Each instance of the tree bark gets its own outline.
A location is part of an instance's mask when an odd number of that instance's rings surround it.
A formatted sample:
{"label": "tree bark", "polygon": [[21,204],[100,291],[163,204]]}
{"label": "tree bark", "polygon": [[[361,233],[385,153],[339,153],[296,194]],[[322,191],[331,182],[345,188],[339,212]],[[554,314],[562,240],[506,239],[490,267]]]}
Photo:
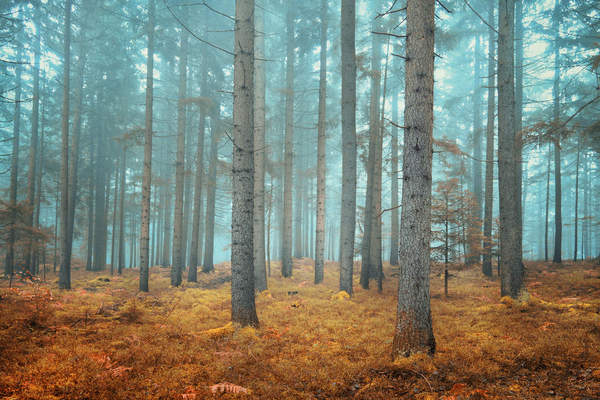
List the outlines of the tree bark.
{"label": "tree bark", "polygon": [[317,284],[323,282],[324,268],[325,219],[326,183],[326,127],[327,75],[327,31],[328,27],[327,4],[327,0],[322,0],[320,18],[321,22],[320,51],[320,64],[318,117],[317,162],[317,197],[316,220],[315,243],[315,268],[314,283]]}
{"label": "tree bark", "polygon": [[405,130],[403,164],[403,182],[399,256],[402,261],[402,271],[399,278],[397,316],[395,332],[392,349],[393,358],[411,355],[421,351],[433,354],[435,350],[435,341],[432,328],[429,286],[431,227],[432,149],[433,117],[435,0],[407,0],[407,27],[405,77],[405,105],[404,120]]}
{"label": "tree bark", "polygon": [[60,256],[59,289],[71,289],[71,270],[69,242],[69,179],[68,175],[69,171],[69,116],[70,72],[71,13],[72,0],[65,0],[64,36],[63,83],[63,97],[61,123],[61,172],[60,176],[61,196],[60,214],[61,218]]}
{"label": "tree bark", "polygon": [[[482,271],[485,276],[492,277],[492,255],[493,199],[494,152],[494,135],[496,83],[495,54],[496,39],[494,30],[490,27],[488,30],[488,80],[487,84],[488,88],[487,118],[486,133],[485,193],[484,220],[484,241]],[[488,20],[492,25],[494,20],[495,3],[490,1],[488,11]]]}
{"label": "tree bark", "polygon": [[254,209],[253,223],[254,239],[254,271],[255,289],[260,292],[267,289],[267,282],[265,258],[265,160],[266,153],[265,148],[265,131],[266,127],[265,116],[265,98],[266,94],[265,81],[265,55],[264,10],[257,7],[255,11],[255,39],[254,48],[255,64],[254,77],[255,81],[254,94]]}
{"label": "tree bark", "polygon": [[[11,161],[11,167],[9,195],[10,209],[11,207],[10,218],[10,222],[6,260],[5,267],[5,275],[11,278],[14,273],[15,261],[16,220],[17,195],[20,137],[21,107],[22,77],[22,64],[18,63],[15,68],[16,72],[15,103],[13,121],[13,137]],[[21,45],[17,54],[18,61],[22,60],[23,52]]]}
{"label": "tree bark", "polygon": [[[560,141],[562,129],[558,129],[554,134],[554,167],[555,189],[555,223],[554,248],[553,263],[562,263],[562,198],[561,175],[561,162]],[[553,117],[554,123],[558,125],[560,121],[560,71],[559,20],[559,12],[560,6],[558,0],[555,0],[553,20],[553,31],[555,32],[554,43],[554,70],[553,95]]]}
{"label": "tree bark", "polygon": [[[361,262],[360,283],[363,289],[368,289],[370,279],[375,275],[376,265],[374,265],[371,253],[373,246],[375,225],[374,220],[377,213],[375,209],[376,195],[376,177],[378,165],[378,155],[379,139],[378,137],[380,133],[379,122],[381,74],[381,44],[378,35],[371,34],[372,52],[370,79],[371,88],[370,93],[369,134],[368,156],[367,163],[367,188],[365,200],[364,215],[364,230],[361,249]],[[373,25],[373,31],[380,31],[379,26],[374,20]]]}
{"label": "tree bark", "polygon": [[[198,138],[196,154],[196,167],[194,187],[193,222],[191,243],[190,256],[190,263],[188,273],[188,282],[197,282],[197,269],[199,261],[199,252],[201,255],[202,227],[201,219],[202,217],[202,190],[204,167],[203,157],[204,147],[205,125],[205,113],[203,105],[199,105],[199,117]],[[206,94],[206,87],[205,85],[207,72],[205,66],[205,57],[203,57],[203,66],[202,70],[203,80],[203,88],[202,93]]]}
{"label": "tree bark", "polygon": [[[27,194],[27,203],[29,207],[28,221],[27,222],[30,227],[34,228],[34,207],[37,173],[38,145],[40,90],[39,86],[40,70],[41,25],[40,20],[41,10],[40,12],[41,4],[35,4],[34,21],[37,33],[34,48],[33,85],[32,110],[31,119],[31,133],[29,159]],[[24,265],[25,269],[31,271],[31,263],[34,250],[35,244],[31,242],[29,250],[26,253],[26,259]]]}
{"label": "tree bark", "polygon": [[173,264],[171,270],[171,286],[179,286],[182,282],[182,274],[185,267],[184,240],[184,225],[183,218],[185,174],[185,129],[186,117],[184,100],[187,90],[187,32],[184,28],[181,32],[181,36],[179,58],[179,77],[177,119],[177,149],[175,167],[175,194],[174,217],[173,246]]}
{"label": "tree bark", "polygon": [[399,182],[398,167],[399,169],[398,156],[399,147],[398,144],[398,130],[397,126],[399,117],[398,112],[398,94],[399,90],[395,90],[392,99],[392,119],[395,123],[391,128],[391,153],[391,202],[391,228],[390,251],[390,265],[394,266],[398,266],[398,253],[399,231],[399,197]]}
{"label": "tree bark", "polygon": [[581,142],[581,136],[578,134],[577,141],[576,169],[575,190],[575,194],[574,227],[574,253],[573,260],[577,262],[578,248],[578,216],[579,194],[579,174],[580,164]]}
{"label": "tree bark", "polygon": [[357,150],[356,127],[356,65],[355,42],[356,6],[355,0],[342,0],[341,9],[341,62],[342,84],[341,107],[342,133],[342,194],[340,236],[340,291],[344,291],[351,295],[353,294],[353,284],[352,279],[353,269],[356,215],[356,183],[357,177],[356,164]]}
{"label": "tree bark", "polygon": [[[286,73],[285,127],[284,173],[283,228],[281,242],[281,254],[282,264],[281,271],[283,277],[290,277],[292,274],[292,197],[293,184],[292,180],[293,164],[293,153],[294,127],[293,122],[294,112],[294,63],[295,63],[294,16],[293,11],[296,4],[288,3],[287,10],[287,50]],[[296,207],[301,206],[296,203]]]}
{"label": "tree bark", "polygon": [[149,227],[151,184],[152,138],[153,134],[152,129],[153,97],[154,47],[155,13],[155,0],[148,0],[149,11],[148,30],[148,35],[146,88],[145,111],[144,156],[143,167],[141,209],[140,253],[140,270],[139,291],[149,292]]}
{"label": "tree bark", "polygon": [[499,0],[498,70],[498,124],[499,128],[498,161],[499,190],[500,204],[500,250],[501,296],[510,296],[517,299],[521,291],[523,280],[523,272],[520,248],[521,221],[519,211],[521,199],[520,192],[517,188],[520,180],[518,176],[520,169],[518,165],[519,157],[517,153],[519,148],[515,140],[515,114],[514,63],[514,0]]}
{"label": "tree bark", "polygon": [[125,219],[125,209],[124,204],[125,195],[126,173],[127,148],[124,146],[121,151],[121,166],[120,183],[119,206],[120,213],[119,216],[119,228],[118,251],[118,266],[117,271],[120,276],[124,267],[125,253],[124,245],[125,225],[124,223]]}
{"label": "tree bark", "polygon": [[[473,193],[475,201],[473,205],[472,213],[474,217],[474,222],[477,223],[481,220],[481,205],[483,201],[482,194],[482,170],[481,166],[482,152],[481,146],[482,140],[481,101],[481,63],[480,59],[481,47],[480,43],[481,41],[479,34],[475,35],[473,89],[473,112],[474,116],[473,125],[473,134],[472,138],[473,142],[472,177]],[[470,245],[468,257],[466,259],[466,264],[473,264],[479,262],[480,256],[476,249],[480,247],[479,239],[476,239],[481,231],[481,227],[471,226],[469,233],[470,237],[468,241]]]}
{"label": "tree bark", "polygon": [[254,0],[236,0],[234,55],[234,110],[233,114],[234,130],[232,183],[233,187],[232,210],[232,247],[231,254],[232,276],[232,321],[244,325],[258,326],[254,295],[253,238],[254,154],[254,114],[253,110],[254,90]]}
{"label": "tree bark", "polygon": [[[204,262],[203,261],[202,272],[207,273],[214,270],[213,256],[214,250],[214,241],[216,194],[217,177],[216,174],[218,158],[218,146],[220,131],[221,127],[218,126],[219,122],[217,117],[213,116],[211,120],[211,135],[210,152],[209,167],[207,183],[207,196],[206,200],[205,229]],[[215,108],[218,110],[219,105]]]}

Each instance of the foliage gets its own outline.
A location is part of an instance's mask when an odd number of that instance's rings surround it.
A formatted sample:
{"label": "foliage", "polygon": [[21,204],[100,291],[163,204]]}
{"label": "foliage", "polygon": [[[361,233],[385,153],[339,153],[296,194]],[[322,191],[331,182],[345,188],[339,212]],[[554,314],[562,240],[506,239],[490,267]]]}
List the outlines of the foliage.
{"label": "foliage", "polygon": [[[562,397],[593,397],[600,389],[600,269],[587,264],[568,264],[560,268],[543,264],[527,264],[530,299],[499,301],[499,282],[482,279],[478,268],[456,267],[455,296],[441,301],[442,285],[438,278],[431,279],[432,307],[438,350],[434,358],[418,355],[392,364],[389,357],[395,315],[389,312],[396,300],[396,280],[385,280],[382,294],[361,290],[358,284],[352,298],[335,301],[339,272],[336,264],[326,263],[324,284],[312,285],[312,260],[295,260],[294,277],[282,280],[275,262],[268,292],[256,297],[262,325],[257,329],[242,329],[228,324],[230,317],[229,265],[221,263],[214,274],[200,274],[198,283],[186,283],[180,288],[170,288],[168,270],[157,268],[151,270],[151,294],[137,294],[137,270],[126,270],[123,276],[106,276],[75,269],[72,292],[58,292],[54,275],[47,283],[0,290],[0,397],[40,399],[145,399],[152,398],[195,399],[212,398],[213,388],[225,398],[432,399],[488,399]],[[395,277],[400,271],[385,264],[385,275]],[[439,274],[440,265],[433,265],[432,274]]]}

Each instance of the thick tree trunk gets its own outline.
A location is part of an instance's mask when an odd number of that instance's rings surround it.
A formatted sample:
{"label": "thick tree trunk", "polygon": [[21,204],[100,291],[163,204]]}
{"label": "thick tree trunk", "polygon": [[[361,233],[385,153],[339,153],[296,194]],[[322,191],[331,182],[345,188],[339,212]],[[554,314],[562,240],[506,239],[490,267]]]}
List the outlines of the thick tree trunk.
{"label": "thick tree trunk", "polygon": [[516,0],[515,3],[515,95],[515,140],[517,163],[517,183],[515,187],[517,196],[519,200],[517,210],[519,223],[518,246],[518,251],[522,259],[523,215],[524,199],[525,191],[523,187],[523,176],[526,175],[526,164],[523,160],[522,148],[523,148],[522,120],[523,116],[523,60],[524,54],[523,33],[524,29],[523,24],[523,0]]}
{"label": "thick tree trunk", "polygon": [[[222,128],[218,126],[219,122],[217,117],[213,116],[211,120],[211,135],[210,152],[209,167],[207,183],[207,196],[206,200],[205,229],[204,262],[203,260],[202,272],[207,273],[214,270],[213,256],[214,250],[215,211],[217,178],[216,174],[218,158],[218,146],[220,131]],[[218,103],[216,109],[218,110]]]}
{"label": "thick tree trunk", "polygon": [[184,240],[184,225],[183,218],[185,174],[185,127],[186,117],[184,100],[187,90],[187,30],[182,30],[181,37],[179,59],[179,77],[177,119],[177,149],[175,167],[175,194],[174,217],[173,246],[173,264],[171,270],[171,286],[179,286],[182,282],[182,274],[185,267]]}
{"label": "thick tree trunk", "polygon": [[[286,73],[286,90],[285,113],[285,147],[283,205],[283,227],[281,241],[281,254],[282,264],[281,271],[283,277],[290,277],[292,273],[292,196],[293,184],[292,179],[293,165],[294,113],[294,64],[295,60],[294,53],[295,49],[294,30],[294,16],[293,12],[295,4],[289,3],[287,7],[287,50]],[[296,203],[296,207],[301,206]]]}
{"label": "thick tree trunk", "polygon": [[69,228],[69,179],[68,175],[69,171],[69,116],[70,72],[71,13],[72,0],[65,0],[64,38],[63,65],[63,93],[61,135],[62,140],[61,149],[61,172],[60,176],[61,196],[60,212],[61,216],[60,259],[59,284],[60,289],[71,289],[71,274]]}
{"label": "thick tree trunk", "polygon": [[155,0],[148,0],[149,11],[148,30],[148,35],[146,88],[145,111],[144,156],[143,167],[141,209],[140,253],[140,270],[139,291],[149,292],[149,227],[151,184],[152,138],[153,134],[152,127],[153,101],[154,43],[155,15]]}
{"label": "thick tree trunk", "polygon": [[254,117],[253,113],[254,85],[254,0],[237,0],[236,4],[234,54],[234,134],[232,184],[233,188],[232,209],[232,247],[231,254],[232,276],[232,321],[244,325],[258,326],[254,295],[253,234],[254,161],[253,157],[254,147]]}
{"label": "thick tree trunk", "polygon": [[405,77],[405,110],[404,114],[405,136],[404,140],[402,204],[399,254],[402,261],[402,272],[399,279],[397,317],[392,350],[393,358],[411,355],[421,351],[435,353],[435,343],[431,319],[429,284],[431,228],[432,143],[433,119],[435,0],[407,0],[407,27]]}
{"label": "thick tree trunk", "polygon": [[254,94],[254,209],[253,223],[254,241],[254,271],[255,289],[260,292],[267,289],[267,282],[265,257],[265,158],[266,154],[265,143],[265,131],[266,127],[265,116],[265,98],[266,94],[265,81],[265,53],[264,10],[257,7],[255,11],[255,41],[254,46],[255,66],[254,77],[255,81]]}
{"label": "thick tree trunk", "polygon": [[356,127],[356,65],[355,42],[356,6],[355,0],[342,0],[341,9],[341,62],[342,84],[341,107],[342,133],[342,194],[340,236],[340,291],[344,291],[351,295],[353,294],[353,269],[356,215],[356,187],[357,175],[356,166],[357,150]]}
{"label": "thick tree trunk", "polygon": [[327,5],[327,0],[321,0],[321,18],[320,54],[319,100],[317,152],[317,197],[316,220],[315,243],[315,271],[314,280],[315,284],[323,282],[324,268],[325,215],[326,187],[326,132],[327,70],[327,30],[328,26]]}
{"label": "thick tree trunk", "polygon": [[498,74],[498,124],[499,128],[498,161],[499,190],[500,204],[500,250],[501,296],[519,297],[523,282],[523,271],[520,247],[521,222],[519,211],[521,199],[520,192],[517,188],[520,180],[518,176],[520,169],[518,165],[519,157],[517,153],[519,149],[515,140],[515,118],[514,61],[514,0],[500,0],[499,7]]}
{"label": "thick tree trunk", "polygon": [[[488,88],[487,118],[486,133],[485,193],[484,222],[484,241],[482,271],[485,276],[492,277],[492,254],[493,200],[494,151],[494,132],[495,112],[496,80],[495,57],[496,38],[494,30],[490,27],[488,30],[488,80],[487,84]],[[488,22],[493,23],[494,19],[495,3],[490,1],[488,11]]]}

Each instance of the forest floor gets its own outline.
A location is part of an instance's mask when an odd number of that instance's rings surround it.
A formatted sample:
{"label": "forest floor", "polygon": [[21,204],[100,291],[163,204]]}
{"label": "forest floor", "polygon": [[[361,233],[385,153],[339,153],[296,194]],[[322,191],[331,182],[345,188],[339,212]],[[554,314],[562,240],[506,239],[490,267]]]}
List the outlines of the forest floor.
{"label": "forest floor", "polygon": [[77,270],[73,271],[73,291],[58,291],[55,274],[49,274],[46,282],[18,282],[9,290],[7,281],[0,282],[0,399],[202,399],[214,396],[228,398],[301,399],[600,399],[600,266],[590,263],[562,264],[526,263],[528,296],[519,302],[500,298],[498,279],[486,280],[477,268],[452,269],[448,297],[443,296],[443,284],[436,266],[431,278],[432,311],[437,350],[435,357],[417,356],[392,363],[390,355],[396,312],[397,269],[387,265],[383,293],[362,290],[355,281],[356,293],[349,299],[336,292],[339,277],[337,264],[327,263],[325,283],[315,286],[312,282],[312,261],[296,259],[293,278],[281,279],[278,266],[274,264],[269,291],[257,295],[257,309],[261,324],[258,329],[233,327],[230,323],[230,277],[227,264],[218,265],[215,273],[200,275],[200,282],[177,288],[169,287],[169,269],[151,268],[150,294],[137,293],[137,270],[126,270],[121,277]]}

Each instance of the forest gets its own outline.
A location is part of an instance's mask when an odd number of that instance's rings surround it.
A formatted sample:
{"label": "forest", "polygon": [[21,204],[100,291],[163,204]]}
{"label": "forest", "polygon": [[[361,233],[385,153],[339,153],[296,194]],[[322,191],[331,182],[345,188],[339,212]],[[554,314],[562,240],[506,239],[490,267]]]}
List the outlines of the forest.
{"label": "forest", "polygon": [[248,398],[265,399],[600,399],[600,0],[0,0],[0,384],[1,399],[165,399]]}

